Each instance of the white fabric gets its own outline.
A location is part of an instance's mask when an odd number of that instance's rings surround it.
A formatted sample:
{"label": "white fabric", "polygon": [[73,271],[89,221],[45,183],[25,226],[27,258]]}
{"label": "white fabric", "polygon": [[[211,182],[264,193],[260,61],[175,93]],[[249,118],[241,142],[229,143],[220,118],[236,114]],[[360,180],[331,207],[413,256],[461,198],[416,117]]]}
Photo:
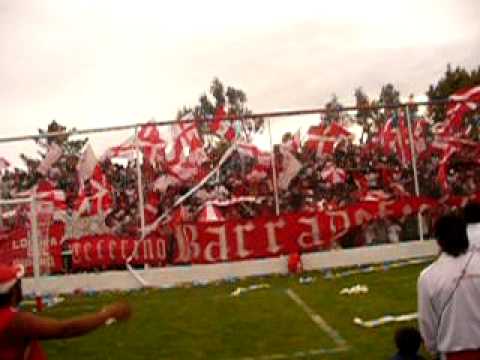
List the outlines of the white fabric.
{"label": "white fabric", "polygon": [[45,176],[48,172],[49,169],[59,160],[63,153],[63,151],[61,147],[55,143],[53,143],[48,147],[48,151],[45,157],[38,167],[37,171],[41,174]]}
{"label": "white fabric", "polygon": [[85,181],[91,178],[93,174],[98,161],[92,147],[89,143],[80,157],[77,166],[77,170],[79,178],[83,181]]}
{"label": "white fabric", "polygon": [[467,227],[467,233],[470,246],[471,249],[476,249],[476,250],[480,249],[480,223],[475,223],[477,224],[469,224]]}
{"label": "white fabric", "polygon": [[[456,258],[448,255],[443,254],[420,274],[418,281],[418,301],[419,327],[427,349],[433,353],[445,353],[480,348],[480,253],[469,252]],[[448,301],[470,257],[472,256],[463,279],[449,302]],[[444,312],[440,322],[441,311],[445,307]]]}
{"label": "white fabric", "polygon": [[400,234],[402,230],[402,228],[397,224],[392,224],[387,228],[388,239],[390,243],[398,243],[400,240]]}

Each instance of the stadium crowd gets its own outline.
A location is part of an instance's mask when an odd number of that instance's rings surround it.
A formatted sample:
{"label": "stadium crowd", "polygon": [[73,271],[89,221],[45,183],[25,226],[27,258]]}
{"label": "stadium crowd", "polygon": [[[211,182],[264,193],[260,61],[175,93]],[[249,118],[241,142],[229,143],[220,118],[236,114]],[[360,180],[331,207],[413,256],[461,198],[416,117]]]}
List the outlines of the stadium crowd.
{"label": "stadium crowd", "polygon": [[[275,174],[280,185],[283,176],[289,179],[278,190],[278,203],[280,213],[339,209],[353,203],[400,198],[415,195],[415,189],[409,139],[404,116],[401,112],[392,112],[389,118],[366,143],[357,143],[346,127],[337,122],[311,127],[305,140],[301,142],[298,134],[285,133],[282,143],[274,146]],[[182,221],[198,221],[206,202],[216,204],[217,213],[221,219],[245,219],[276,214],[271,153],[261,151],[251,144],[245,144],[243,151],[239,148],[227,159],[213,177],[182,203]],[[468,196],[477,192],[480,180],[477,143],[470,140],[468,131],[445,138],[426,118],[414,116],[413,123],[420,195],[439,198],[449,195]],[[98,162],[103,181],[108,187],[111,198],[105,209],[106,223],[115,234],[135,236],[139,233],[138,180],[136,159],[130,155],[120,161],[113,156],[103,156]],[[89,180],[82,182],[78,172],[79,155],[62,155],[43,176],[38,170],[40,161],[26,160],[27,169],[5,169],[1,177],[1,195],[3,199],[14,198],[29,191],[40,179],[47,179],[55,188],[64,192],[66,215],[82,211],[78,206],[81,188],[88,199]],[[196,175],[186,178],[171,177],[168,167],[144,160],[141,167],[145,213],[147,225],[173,206],[177,200],[215,168],[220,158],[217,147],[205,146],[205,157],[198,163]],[[367,226],[351,238],[351,234],[344,239],[344,246],[388,240],[393,242],[417,235],[400,234],[405,227],[399,223],[405,219],[385,219]],[[3,226],[15,226],[22,218],[17,215],[10,218],[3,216]],[[426,218],[425,231],[427,235],[431,228]],[[158,179],[171,179],[159,185]],[[226,148],[231,144],[225,141],[220,144]],[[286,162],[293,154],[294,160]]]}

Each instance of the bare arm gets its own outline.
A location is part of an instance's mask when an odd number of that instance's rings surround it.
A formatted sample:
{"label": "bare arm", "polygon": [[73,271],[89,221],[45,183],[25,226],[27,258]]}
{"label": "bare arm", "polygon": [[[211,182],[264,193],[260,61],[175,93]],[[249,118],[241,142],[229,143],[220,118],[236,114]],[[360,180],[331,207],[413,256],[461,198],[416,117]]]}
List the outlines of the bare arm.
{"label": "bare arm", "polygon": [[116,303],[106,307],[96,313],[74,317],[69,319],[61,320],[38,316],[27,312],[21,312],[17,315],[8,332],[15,338],[35,339],[42,340],[68,338],[84,335],[96,329],[105,324],[108,319],[125,320],[130,316],[131,311],[130,306],[126,303]]}

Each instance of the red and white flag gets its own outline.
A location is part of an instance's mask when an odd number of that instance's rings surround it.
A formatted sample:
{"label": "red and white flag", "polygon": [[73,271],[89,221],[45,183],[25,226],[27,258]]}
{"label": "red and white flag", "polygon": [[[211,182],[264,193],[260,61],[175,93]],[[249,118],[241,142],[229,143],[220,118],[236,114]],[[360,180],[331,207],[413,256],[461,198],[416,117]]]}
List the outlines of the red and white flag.
{"label": "red and white flag", "polygon": [[389,155],[393,153],[395,149],[396,137],[396,130],[393,126],[393,118],[390,117],[380,131],[379,136],[380,140],[380,144],[383,148],[385,155]]}
{"label": "red and white flag", "polygon": [[102,155],[101,159],[114,158],[122,158],[132,160],[135,158],[136,147],[135,142],[135,136],[131,136],[125,141],[119,145],[110,148]]}
{"label": "red and white flag", "polygon": [[43,175],[46,176],[50,168],[59,160],[63,153],[63,149],[57,144],[53,142],[48,146],[48,150],[47,153],[45,157],[42,161],[37,169],[38,172]]}
{"label": "red and white flag", "polygon": [[458,149],[457,147],[452,145],[448,145],[448,146],[444,152],[443,156],[439,163],[437,179],[439,184],[441,188],[444,192],[448,192],[449,190],[448,173],[448,163],[453,155]]}
{"label": "red and white flag", "polygon": [[336,123],[332,123],[331,125],[327,126],[322,125],[311,127],[308,131],[308,138],[306,144],[308,148],[316,152],[318,156],[330,155],[334,153],[336,146],[343,140],[348,138],[352,136],[351,132],[342,126]]}
{"label": "red and white flag", "polygon": [[5,159],[6,158],[0,157],[0,171],[4,170],[10,167],[10,163]]}
{"label": "red and white flag", "polygon": [[210,123],[210,127],[211,131],[223,138],[229,141],[233,141],[236,135],[235,130],[232,125],[230,120],[226,120],[226,115],[227,115],[223,106],[221,106],[216,110],[213,121]]}
{"label": "red and white flag", "polygon": [[98,163],[98,159],[96,157],[92,147],[89,143],[85,148],[77,164],[77,170],[79,178],[82,183],[87,180],[91,178]]}
{"label": "red and white flag", "polygon": [[344,183],[346,180],[346,173],[344,169],[338,168],[333,164],[332,163],[328,163],[322,171],[321,174],[322,179],[334,185]]}
{"label": "red and white flag", "polygon": [[402,114],[399,119],[399,128],[397,134],[397,143],[396,141],[397,149],[397,154],[405,168],[411,163],[412,159],[412,155],[410,145],[408,127],[407,129],[406,120]]}
{"label": "red and white flag", "polygon": [[108,215],[113,209],[113,199],[111,194],[112,188],[108,181],[99,164],[97,164],[94,169],[92,175],[81,184],[74,208],[76,212],[82,215],[92,216],[100,214]]}
{"label": "red and white flag", "polygon": [[449,97],[450,102],[447,107],[447,117],[443,131],[443,135],[453,134],[459,132],[462,126],[463,120],[466,114],[477,109],[480,104],[480,85],[474,87],[463,89],[455,93]]}
{"label": "red and white flag", "polygon": [[160,136],[160,134],[155,124],[148,124],[141,127],[137,137],[139,148],[142,150],[145,157],[151,164],[156,164],[165,161],[165,153],[166,143]]}

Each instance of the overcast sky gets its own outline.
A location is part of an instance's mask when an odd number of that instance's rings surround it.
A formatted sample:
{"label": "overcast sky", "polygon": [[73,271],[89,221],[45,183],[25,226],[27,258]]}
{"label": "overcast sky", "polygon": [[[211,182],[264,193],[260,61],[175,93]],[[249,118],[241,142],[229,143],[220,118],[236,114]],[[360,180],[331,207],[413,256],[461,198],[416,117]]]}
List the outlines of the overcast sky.
{"label": "overcast sky", "polygon": [[[226,84],[241,88],[247,93],[250,108],[256,112],[322,106],[335,92],[344,104],[354,104],[353,89],[361,85],[371,96],[377,96],[383,83],[392,82],[405,94],[423,94],[428,86],[442,75],[448,62],[472,68],[480,64],[480,0],[371,1],[367,0],[295,1],[186,1],[54,0],[22,1],[0,0],[0,105],[1,137],[31,134],[54,119],[69,127],[86,128],[174,118],[177,109],[186,104],[194,104],[201,93],[207,89],[213,77],[217,76]],[[35,153],[35,145],[25,142],[0,145],[0,154],[14,163],[19,152]],[[128,133],[91,136],[95,150],[100,153],[107,145],[126,138]],[[284,130],[299,126],[299,122],[280,120],[272,125],[277,139]]]}

